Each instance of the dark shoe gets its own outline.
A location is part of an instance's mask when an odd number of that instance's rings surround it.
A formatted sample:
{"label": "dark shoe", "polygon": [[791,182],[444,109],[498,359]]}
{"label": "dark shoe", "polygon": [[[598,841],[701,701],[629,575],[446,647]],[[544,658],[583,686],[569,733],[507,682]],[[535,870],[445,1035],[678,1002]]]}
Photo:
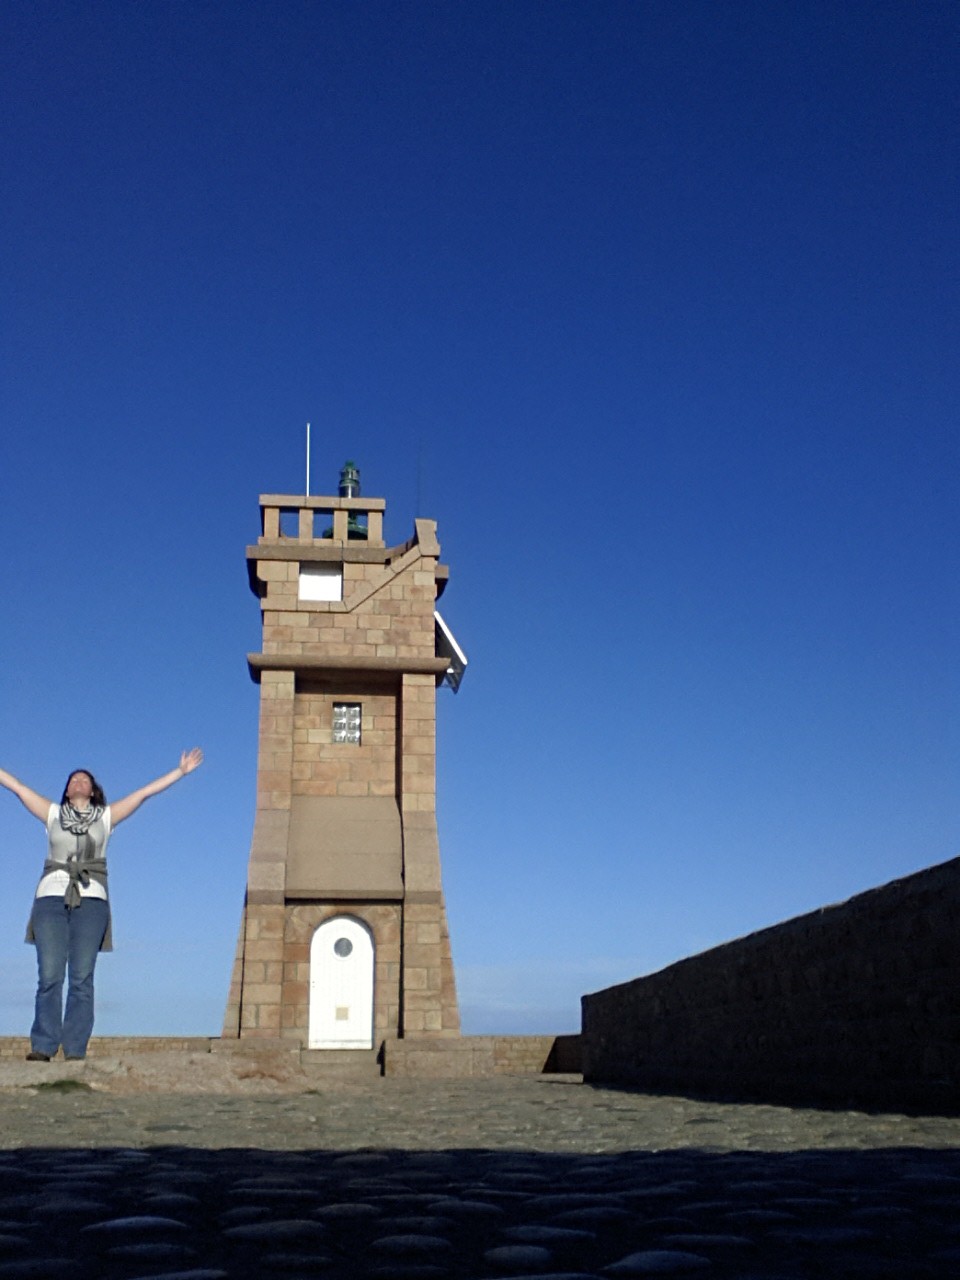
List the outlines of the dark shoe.
{"label": "dark shoe", "polygon": [[65,1061],[85,1061],[85,1055],[64,1055]]}
{"label": "dark shoe", "polygon": [[49,1055],[38,1051],[32,1050],[26,1055],[26,1061],[36,1061],[49,1062],[51,1059]]}

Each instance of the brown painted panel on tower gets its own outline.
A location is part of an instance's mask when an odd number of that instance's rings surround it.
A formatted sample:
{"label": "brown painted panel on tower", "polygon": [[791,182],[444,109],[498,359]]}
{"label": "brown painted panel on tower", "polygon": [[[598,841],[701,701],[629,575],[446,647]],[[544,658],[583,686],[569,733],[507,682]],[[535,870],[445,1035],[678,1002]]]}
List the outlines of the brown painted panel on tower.
{"label": "brown painted panel on tower", "polygon": [[399,809],[394,797],[294,796],[292,800],[286,882],[287,896],[309,896],[335,897],[339,891],[363,891],[395,897],[402,896],[402,835]]}

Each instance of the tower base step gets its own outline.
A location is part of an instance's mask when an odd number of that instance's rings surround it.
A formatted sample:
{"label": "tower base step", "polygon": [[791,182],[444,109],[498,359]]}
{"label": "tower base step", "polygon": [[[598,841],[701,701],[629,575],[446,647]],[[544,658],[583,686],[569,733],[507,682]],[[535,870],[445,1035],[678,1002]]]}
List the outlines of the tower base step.
{"label": "tower base step", "polygon": [[311,1083],[360,1083],[379,1079],[382,1073],[378,1058],[378,1051],[374,1049],[367,1050],[301,1049],[300,1054],[301,1067]]}

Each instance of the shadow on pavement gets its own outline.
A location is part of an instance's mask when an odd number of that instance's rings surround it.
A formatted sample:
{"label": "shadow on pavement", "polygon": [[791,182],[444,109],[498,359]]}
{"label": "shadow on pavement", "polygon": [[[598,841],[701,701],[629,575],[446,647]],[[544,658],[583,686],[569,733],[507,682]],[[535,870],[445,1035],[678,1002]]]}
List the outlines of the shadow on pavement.
{"label": "shadow on pavement", "polygon": [[395,1280],[529,1276],[693,1275],[743,1280],[809,1277],[954,1277],[960,1274],[960,1151],[911,1148],[767,1153],[689,1149],[601,1154],[547,1154],[516,1149],[287,1151],[159,1146],[140,1149],[23,1148],[0,1153],[0,1277],[55,1276],[73,1280],[217,1280],[221,1277],[391,1277]]}

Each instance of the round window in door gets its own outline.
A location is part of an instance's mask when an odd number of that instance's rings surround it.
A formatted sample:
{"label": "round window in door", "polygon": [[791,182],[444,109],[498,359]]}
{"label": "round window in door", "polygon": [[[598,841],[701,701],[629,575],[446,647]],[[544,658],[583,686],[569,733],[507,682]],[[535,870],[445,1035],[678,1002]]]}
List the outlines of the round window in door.
{"label": "round window in door", "polygon": [[308,1048],[369,1049],[373,1047],[373,1004],[374,946],[371,932],[365,924],[353,917],[339,916],[323,922],[316,931],[311,941]]}

